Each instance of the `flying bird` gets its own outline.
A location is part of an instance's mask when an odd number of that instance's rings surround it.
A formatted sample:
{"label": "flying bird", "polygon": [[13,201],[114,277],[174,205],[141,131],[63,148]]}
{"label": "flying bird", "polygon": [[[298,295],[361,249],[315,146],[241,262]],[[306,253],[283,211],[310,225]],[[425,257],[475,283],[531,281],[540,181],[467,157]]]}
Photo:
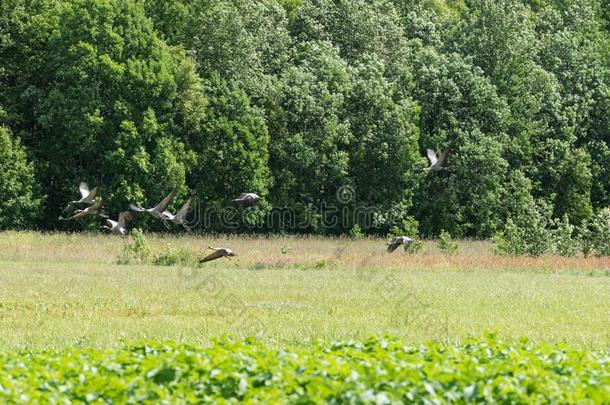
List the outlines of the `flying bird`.
{"label": "flying bird", "polygon": [[101,186],[100,185],[96,186],[93,190],[89,190],[88,184],[85,182],[81,182],[79,186],[79,190],[82,198],[79,200],[72,201],[68,204],[86,204],[91,205],[94,203]]}
{"label": "flying bird", "polygon": [[260,196],[255,193],[241,193],[240,196],[232,200],[234,202],[245,205],[251,205],[259,201],[260,200]]}
{"label": "flying bird", "polygon": [[199,261],[199,263],[203,263],[225,257],[228,259],[237,255],[236,253],[229,249],[220,247],[218,248],[210,247],[208,248],[214,250],[214,252],[208,255]]}
{"label": "flying bird", "polygon": [[414,240],[406,236],[397,236],[399,237],[395,237],[386,245],[388,245],[387,252],[391,253],[397,249],[400,245],[404,245],[404,250],[407,251],[409,246],[413,241]]}
{"label": "flying bird", "polygon": [[125,235],[127,234],[127,230],[126,225],[127,222],[133,220],[137,215],[135,212],[126,211],[119,213],[118,221],[116,221],[106,218],[106,224],[99,228],[107,230],[114,234]]}
{"label": "flying bird", "polygon": [[166,210],[162,213],[165,220],[172,222],[177,225],[182,225],[187,231],[191,232],[191,228],[186,224],[186,218],[189,212],[192,208],[191,206],[193,201],[195,197],[193,194],[179,210],[175,215],[170,212]]}
{"label": "flying bird", "polygon": [[441,153],[440,157],[438,159],[435,152],[431,149],[427,149],[427,155],[430,162],[430,166],[427,170],[434,171],[446,170],[445,164],[449,153],[449,149],[447,149]]}
{"label": "flying bird", "polygon": [[164,212],[168,206],[172,203],[176,195],[177,191],[177,186],[174,186],[173,190],[158,204],[155,207],[146,209],[147,208],[142,208],[132,204],[129,208],[132,211],[138,213],[148,213],[153,217],[162,220],[167,227],[167,221],[165,217]]}
{"label": "flying bird", "polygon": [[82,210],[78,210],[74,211],[72,216],[67,218],[59,217],[59,220],[66,221],[82,218],[86,216],[92,215],[96,215],[100,213],[102,206],[102,201],[103,200],[99,199],[92,205]]}

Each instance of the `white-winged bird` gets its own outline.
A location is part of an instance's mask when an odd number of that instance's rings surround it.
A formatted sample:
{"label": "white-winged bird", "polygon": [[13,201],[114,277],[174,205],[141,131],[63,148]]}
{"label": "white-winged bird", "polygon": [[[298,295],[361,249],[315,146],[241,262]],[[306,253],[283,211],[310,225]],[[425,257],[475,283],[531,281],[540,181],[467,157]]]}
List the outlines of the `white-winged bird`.
{"label": "white-winged bird", "polygon": [[442,152],[439,158],[437,158],[436,154],[432,149],[427,149],[427,155],[430,162],[430,166],[427,170],[434,171],[446,170],[445,164],[449,153],[449,148]]}
{"label": "white-winged bird", "polygon": [[116,221],[106,218],[106,225],[101,226],[100,228],[110,231],[112,233],[122,235],[126,235],[127,233],[126,223],[134,219],[137,215],[135,212],[126,211],[119,213],[118,221]]}
{"label": "white-winged bird", "polygon": [[89,190],[88,184],[85,182],[81,182],[79,186],[79,190],[81,195],[81,199],[79,200],[72,201],[68,204],[86,204],[91,205],[94,203],[101,186],[100,185],[96,186],[93,190]]}

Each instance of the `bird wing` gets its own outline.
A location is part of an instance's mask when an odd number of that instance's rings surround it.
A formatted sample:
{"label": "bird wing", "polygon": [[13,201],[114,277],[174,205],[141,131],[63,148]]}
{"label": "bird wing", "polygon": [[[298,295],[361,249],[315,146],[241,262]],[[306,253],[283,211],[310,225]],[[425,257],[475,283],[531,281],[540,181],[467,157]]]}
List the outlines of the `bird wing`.
{"label": "bird wing", "polygon": [[90,211],[99,210],[102,206],[102,199],[97,199],[94,204],[85,210],[85,211],[90,210]]}
{"label": "bird wing", "polygon": [[191,209],[191,206],[194,196],[191,196],[187,201],[180,209],[175,216],[182,220],[185,219]]}
{"label": "bird wing", "polygon": [[139,207],[133,204],[130,204],[129,209],[129,210],[133,212],[138,213],[146,212],[146,209]]}
{"label": "bird wing", "polygon": [[177,186],[174,186],[173,190],[156,206],[152,209],[160,213],[164,211],[167,207],[169,205],[172,203],[176,195],[177,191]]}
{"label": "bird wing", "polygon": [[136,213],[128,211],[125,211],[120,213],[118,219],[118,223],[119,227],[123,228],[127,222],[133,220],[137,215]]}
{"label": "bird wing", "polygon": [[403,242],[397,237],[396,237],[392,239],[388,244],[387,252],[390,253],[391,253],[398,248],[397,247]]}
{"label": "bird wing", "polygon": [[221,250],[217,250],[212,253],[208,255],[199,261],[199,263],[202,263],[210,261],[223,257],[225,254],[226,253]]}
{"label": "bird wing", "polygon": [[438,160],[436,154],[433,150],[429,149],[427,149],[427,156],[432,166],[436,164]]}
{"label": "bird wing", "polygon": [[441,166],[442,166],[446,163],[449,152],[449,149],[446,149],[446,150],[442,152],[440,158],[437,160],[439,161]]}
{"label": "bird wing", "polygon": [[77,213],[73,215],[70,217],[63,219],[67,221],[77,219],[81,218],[90,214],[89,209],[88,207],[87,209],[83,210],[81,210]]}
{"label": "bird wing", "polygon": [[79,186],[79,190],[82,197],[83,198],[87,197],[88,196],[90,191],[89,190],[88,184],[85,182],[81,182]]}
{"label": "bird wing", "polygon": [[97,185],[94,189],[89,192],[89,198],[94,199],[95,199],[100,189],[100,185]]}

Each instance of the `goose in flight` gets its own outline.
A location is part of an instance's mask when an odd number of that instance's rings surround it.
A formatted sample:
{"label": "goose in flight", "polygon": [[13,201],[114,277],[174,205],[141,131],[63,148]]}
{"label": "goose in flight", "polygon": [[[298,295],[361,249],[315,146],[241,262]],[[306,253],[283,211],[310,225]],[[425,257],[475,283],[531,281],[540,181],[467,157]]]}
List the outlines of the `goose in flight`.
{"label": "goose in flight", "polygon": [[118,221],[116,221],[106,218],[106,224],[99,228],[107,230],[114,234],[125,235],[127,234],[126,223],[134,219],[137,215],[136,213],[128,211],[124,211],[119,214]]}
{"label": "goose in flight", "polygon": [[404,245],[404,250],[407,251],[409,246],[413,241],[414,240],[406,236],[397,236],[399,237],[395,237],[386,245],[388,245],[387,252],[391,253],[397,249],[400,245]]}
{"label": "goose in flight", "polygon": [[79,186],[79,190],[81,195],[81,200],[70,201],[69,205],[70,204],[86,204],[91,205],[94,203],[101,186],[100,185],[96,186],[93,190],[89,190],[88,184],[85,182],[81,182]]}
{"label": "goose in flight", "polygon": [[82,210],[76,210],[71,217],[65,218],[60,216],[58,220],[67,221],[82,218],[89,215],[94,215],[98,214],[101,210],[102,206],[102,201],[103,200],[99,199],[92,205]]}
{"label": "goose in flight", "polygon": [[430,166],[427,170],[434,171],[446,170],[446,167],[444,167],[445,162],[446,163],[449,152],[449,149],[447,149],[441,153],[440,157],[437,158],[436,152],[431,149],[427,149],[427,156],[430,162]]}
{"label": "goose in flight", "polygon": [[146,209],[147,208],[142,208],[132,204],[129,208],[132,211],[138,213],[148,213],[153,217],[162,220],[167,227],[168,225],[164,213],[166,209],[173,201],[176,195],[177,191],[177,186],[174,186],[173,190],[158,204],[155,207]]}
{"label": "goose in flight", "polygon": [[231,250],[227,248],[220,247],[218,248],[210,247],[208,248],[214,250],[214,252],[208,255],[199,261],[199,263],[203,263],[225,257],[228,259],[232,257],[237,256],[237,254]]}
{"label": "goose in flight", "polygon": [[232,200],[234,202],[245,205],[251,205],[259,201],[260,200],[260,196],[255,193],[241,193],[240,196]]}
{"label": "goose in flight", "polygon": [[175,215],[170,212],[166,210],[162,213],[165,220],[172,222],[177,225],[182,225],[187,231],[191,232],[191,228],[186,224],[186,218],[189,212],[192,208],[191,206],[195,197],[193,194],[179,210]]}

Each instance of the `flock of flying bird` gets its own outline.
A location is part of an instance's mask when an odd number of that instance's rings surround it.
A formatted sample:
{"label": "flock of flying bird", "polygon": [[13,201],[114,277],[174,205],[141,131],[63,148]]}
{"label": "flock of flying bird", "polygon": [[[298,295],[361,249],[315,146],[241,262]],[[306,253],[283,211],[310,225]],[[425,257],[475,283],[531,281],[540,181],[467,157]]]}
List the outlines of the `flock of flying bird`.
{"label": "flock of flying bird", "polygon": [[[74,210],[71,216],[65,218],[60,216],[59,221],[68,221],[83,218],[87,216],[98,215],[105,220],[100,229],[107,231],[114,234],[127,235],[127,222],[131,221],[141,214],[147,214],[161,221],[168,229],[170,222],[191,232],[191,228],[187,225],[187,215],[191,211],[195,197],[191,195],[178,211],[174,214],[167,210],[167,207],[173,203],[177,192],[176,185],[172,190],[162,201],[152,208],[144,208],[131,204],[128,211],[120,212],[116,221],[102,213],[102,199],[98,197],[101,186],[99,185],[90,190],[87,183],[81,182],[78,188],[82,197],[78,200],[70,201],[66,209],[74,205],[89,205],[85,208]],[[427,149],[427,156],[430,162],[429,171],[437,171],[446,170],[445,164],[449,153],[449,149],[443,151],[438,159],[434,150]],[[238,255],[230,249],[222,247],[208,247],[215,251],[202,259],[198,263],[203,263],[224,257],[229,259]],[[397,236],[387,243],[387,252],[391,253],[403,244],[405,252],[414,240],[406,236]],[[235,204],[252,205],[259,201],[260,197],[255,193],[244,193],[232,200]]]}

